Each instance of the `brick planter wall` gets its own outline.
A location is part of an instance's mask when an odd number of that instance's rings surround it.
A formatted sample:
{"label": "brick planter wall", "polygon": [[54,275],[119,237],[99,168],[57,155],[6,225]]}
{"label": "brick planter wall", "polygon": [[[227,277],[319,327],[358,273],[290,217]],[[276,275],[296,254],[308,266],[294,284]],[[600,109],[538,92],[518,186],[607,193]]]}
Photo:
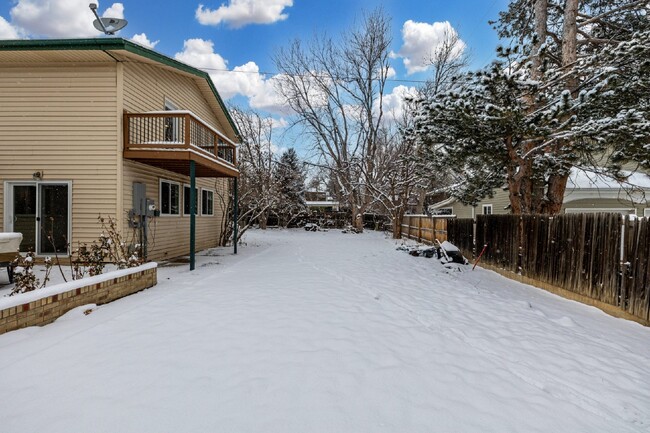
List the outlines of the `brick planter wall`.
{"label": "brick planter wall", "polygon": [[157,264],[149,263],[136,268],[112,272],[98,276],[50,287],[0,300],[0,334],[25,327],[45,325],[54,321],[59,317],[74,308],[89,304],[104,304],[153,286],[157,283]]}

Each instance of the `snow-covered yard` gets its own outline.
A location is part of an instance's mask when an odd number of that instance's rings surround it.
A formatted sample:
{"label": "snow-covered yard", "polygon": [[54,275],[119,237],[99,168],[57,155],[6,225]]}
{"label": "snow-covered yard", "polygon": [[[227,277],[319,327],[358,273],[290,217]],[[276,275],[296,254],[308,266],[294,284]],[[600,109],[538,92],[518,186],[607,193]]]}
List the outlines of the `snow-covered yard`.
{"label": "snow-covered yard", "polygon": [[190,273],[186,266],[160,268],[158,286],[96,309],[89,316],[74,310],[51,325],[0,335],[0,429],[3,433],[44,432],[454,432],[650,432],[650,329],[604,314],[598,310],[513,282],[487,271],[446,272],[436,260],[408,256],[380,233],[349,234],[295,231],[253,231],[237,257],[224,250],[201,256],[197,271]]}

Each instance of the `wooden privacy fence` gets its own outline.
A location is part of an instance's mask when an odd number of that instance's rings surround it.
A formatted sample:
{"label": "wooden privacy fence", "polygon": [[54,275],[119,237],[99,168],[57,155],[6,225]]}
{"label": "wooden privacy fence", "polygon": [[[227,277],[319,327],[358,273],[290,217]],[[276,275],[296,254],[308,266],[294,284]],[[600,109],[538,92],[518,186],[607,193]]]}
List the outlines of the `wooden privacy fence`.
{"label": "wooden privacy fence", "polygon": [[405,215],[402,221],[401,227],[402,229],[402,236],[425,243],[432,244],[435,239],[437,239],[441,242],[447,240],[447,222],[448,218],[440,217],[435,217],[424,215]]}
{"label": "wooden privacy fence", "polygon": [[566,214],[554,217],[538,215],[479,215],[476,220],[468,219],[445,218],[414,215],[405,216],[402,222],[402,235],[420,242],[432,243],[435,238],[441,241],[448,240],[457,246],[469,257],[478,254],[484,245],[488,246],[481,262],[510,271],[534,281],[547,284],[615,307],[649,324],[650,320],[650,222],[647,218],[633,219],[610,213],[595,214]]}
{"label": "wooden privacy fence", "polygon": [[[485,244],[489,245],[482,259],[485,263],[514,272],[535,281],[542,282],[616,307],[646,322],[650,320],[650,224],[648,219],[629,219],[617,214],[602,213],[598,214],[567,214],[553,217],[536,215],[479,215],[476,220],[475,235],[475,251],[479,251]],[[448,228],[449,240],[468,254],[470,250],[467,239],[470,229],[466,220],[450,220]]]}

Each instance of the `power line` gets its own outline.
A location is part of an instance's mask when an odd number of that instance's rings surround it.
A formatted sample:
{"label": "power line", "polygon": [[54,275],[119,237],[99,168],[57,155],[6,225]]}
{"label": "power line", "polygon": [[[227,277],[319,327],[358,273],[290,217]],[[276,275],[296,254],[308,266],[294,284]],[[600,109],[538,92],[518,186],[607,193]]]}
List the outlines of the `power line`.
{"label": "power line", "polygon": [[[198,68],[205,71],[236,73],[268,75],[272,76],[280,74],[278,72],[260,71],[231,70],[226,69],[212,68],[204,68]],[[427,80],[416,80],[388,78],[385,81],[392,82],[415,83],[419,84],[423,84],[427,83]],[[309,75],[301,74],[293,74],[281,73],[284,75],[299,77],[309,77]]]}

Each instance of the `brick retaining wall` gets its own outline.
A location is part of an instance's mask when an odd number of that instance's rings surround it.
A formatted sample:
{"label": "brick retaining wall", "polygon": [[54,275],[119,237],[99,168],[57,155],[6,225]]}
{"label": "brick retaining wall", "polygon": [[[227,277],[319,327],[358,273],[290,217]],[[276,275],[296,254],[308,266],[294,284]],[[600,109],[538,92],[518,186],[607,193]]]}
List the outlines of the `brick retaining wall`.
{"label": "brick retaining wall", "polygon": [[[110,273],[89,279],[87,285],[83,285],[83,280],[79,280],[77,287],[57,293],[50,293],[52,288],[42,289],[44,296],[21,304],[10,306],[0,310],[0,334],[25,327],[45,325],[54,321],[59,317],[76,307],[89,304],[104,304],[156,285],[157,281],[157,267],[144,266],[137,268],[133,268],[133,272],[124,275],[124,271],[115,272],[120,276],[112,278]],[[20,301],[20,294],[8,299]],[[32,298],[38,291],[28,293]],[[104,280],[97,283],[97,279]]]}

